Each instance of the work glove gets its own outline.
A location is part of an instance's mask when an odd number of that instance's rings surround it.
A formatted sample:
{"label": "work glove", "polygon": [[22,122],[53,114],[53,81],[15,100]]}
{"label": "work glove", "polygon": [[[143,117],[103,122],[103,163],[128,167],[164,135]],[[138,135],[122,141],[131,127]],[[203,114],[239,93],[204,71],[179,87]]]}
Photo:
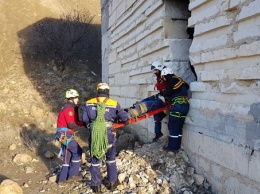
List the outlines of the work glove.
{"label": "work glove", "polygon": [[158,98],[165,103],[165,98],[161,95],[159,93]]}

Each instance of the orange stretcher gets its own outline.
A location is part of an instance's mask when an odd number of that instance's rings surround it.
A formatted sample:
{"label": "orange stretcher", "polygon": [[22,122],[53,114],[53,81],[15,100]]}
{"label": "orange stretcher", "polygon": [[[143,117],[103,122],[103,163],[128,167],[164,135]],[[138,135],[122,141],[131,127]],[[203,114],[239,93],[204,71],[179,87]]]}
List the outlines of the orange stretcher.
{"label": "orange stretcher", "polygon": [[[141,121],[147,118],[163,111],[168,109],[170,106],[170,105],[168,102],[164,107],[154,110],[148,112],[142,115],[141,115],[138,117],[133,118],[129,119],[128,125],[129,124],[130,124]],[[123,123],[114,123],[113,126],[114,130],[115,129],[125,126],[125,124]]]}

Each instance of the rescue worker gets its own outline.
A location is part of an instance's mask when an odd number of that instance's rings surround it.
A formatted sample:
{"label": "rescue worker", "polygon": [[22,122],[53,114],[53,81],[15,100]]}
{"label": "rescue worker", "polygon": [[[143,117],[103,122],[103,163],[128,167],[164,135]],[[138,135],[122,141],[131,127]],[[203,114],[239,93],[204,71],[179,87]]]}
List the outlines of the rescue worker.
{"label": "rescue worker", "polygon": [[[162,65],[163,64],[157,61],[156,61],[154,62],[153,62],[151,66],[151,70],[153,70],[155,75],[156,75],[156,82],[155,87],[159,92],[160,93],[156,95],[143,100],[140,102],[147,100],[151,100],[151,98],[162,98],[161,96],[163,92],[166,88],[167,82],[166,84],[166,80],[162,79],[161,75],[161,71],[166,67]],[[163,136],[163,134],[161,130],[162,126],[162,122],[163,118],[167,115],[163,112],[161,112],[159,113],[154,115],[155,126],[154,130],[155,136],[153,139],[153,142],[156,142],[159,138]]]}
{"label": "rescue worker", "polygon": [[74,138],[74,129],[81,127],[75,123],[81,123],[78,120],[78,114],[76,110],[78,103],[79,98],[79,94],[76,90],[72,89],[68,89],[65,94],[67,100],[65,104],[61,109],[59,113],[57,121],[56,138],[61,144],[61,151],[63,158],[63,162],[60,174],[58,180],[59,185],[75,180],[75,181],[83,179],[79,175],[79,171],[81,163],[82,149]]}
{"label": "rescue worker", "polygon": [[168,125],[169,131],[168,146],[162,148],[166,151],[171,151],[175,152],[179,150],[181,146],[182,134],[182,130],[186,116],[188,113],[189,109],[189,105],[188,94],[187,92],[189,88],[189,85],[180,77],[175,75],[171,69],[169,68],[164,68],[161,73],[161,76],[166,80],[167,84],[166,90],[163,92],[163,96],[171,103],[169,115],[169,120]]}
{"label": "rescue worker", "polygon": [[[103,160],[107,161],[106,162],[107,172],[107,179],[110,183],[106,186],[111,191],[117,187],[118,183],[117,177],[118,178],[116,162],[116,149],[115,145],[116,141],[115,133],[113,130],[113,122],[117,121],[127,124],[128,120],[128,113],[123,110],[120,105],[116,100],[109,98],[109,91],[110,89],[108,83],[99,83],[97,86],[97,97],[86,101],[83,112],[83,120],[84,124],[90,128],[90,136],[89,140],[91,160],[91,166],[90,170],[91,174],[91,187],[94,193],[101,193],[101,188],[102,176],[100,170],[101,165]],[[101,115],[105,123],[105,128],[103,131],[99,131],[100,129],[96,125],[102,125],[102,123],[99,124],[100,118],[100,114],[98,106],[101,102],[105,106],[104,110]],[[101,149],[101,153],[98,154],[96,148],[104,146],[104,149]],[[101,136],[104,136],[102,140]],[[104,144],[107,143],[107,146]]]}

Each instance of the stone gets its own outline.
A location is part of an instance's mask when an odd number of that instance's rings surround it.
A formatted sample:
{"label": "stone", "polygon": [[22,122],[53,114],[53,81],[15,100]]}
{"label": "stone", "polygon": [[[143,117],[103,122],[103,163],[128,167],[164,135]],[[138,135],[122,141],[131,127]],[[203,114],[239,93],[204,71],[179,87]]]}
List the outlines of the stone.
{"label": "stone", "polygon": [[26,154],[18,154],[14,157],[13,162],[16,163],[18,165],[20,165],[24,163],[28,163],[32,161],[32,157]]}
{"label": "stone", "polygon": [[23,186],[24,188],[28,188],[30,186],[26,183],[24,183]]}
{"label": "stone", "polygon": [[126,177],[126,173],[120,173],[118,176],[118,180],[121,184],[125,179]]}
{"label": "stone", "polygon": [[25,166],[25,172],[26,174],[33,173],[34,169],[31,167],[27,166],[26,168]]}
{"label": "stone", "polygon": [[198,174],[194,174],[193,177],[196,185],[199,186],[203,184],[204,180],[205,180],[203,176]]}
{"label": "stone", "polygon": [[23,191],[21,187],[15,182],[9,179],[7,179],[3,181],[0,186],[0,193],[3,194],[23,194]]}
{"label": "stone", "polygon": [[9,150],[15,150],[16,148],[16,144],[12,144],[9,146]]}
{"label": "stone", "polygon": [[49,159],[53,159],[55,156],[54,152],[50,151],[46,151],[44,155],[45,157],[45,158]]}
{"label": "stone", "polygon": [[56,182],[57,178],[57,175],[55,175],[50,177],[49,176],[49,180],[48,178],[49,182],[55,183],[53,182]]}

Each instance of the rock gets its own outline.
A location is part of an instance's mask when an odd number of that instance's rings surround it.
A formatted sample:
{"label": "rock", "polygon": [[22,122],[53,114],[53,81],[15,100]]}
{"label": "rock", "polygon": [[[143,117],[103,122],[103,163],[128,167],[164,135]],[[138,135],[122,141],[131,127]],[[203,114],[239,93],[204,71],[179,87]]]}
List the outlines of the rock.
{"label": "rock", "polygon": [[185,175],[184,176],[185,180],[187,185],[190,186],[194,183],[194,181],[193,177],[187,174]]}
{"label": "rock", "polygon": [[52,69],[54,70],[52,71],[57,71],[58,69],[56,65],[54,65]]}
{"label": "rock", "polygon": [[25,172],[26,174],[33,173],[33,171],[34,171],[32,167],[25,167]]}
{"label": "rock", "polygon": [[22,187],[27,188],[30,186],[26,183],[24,183]]}
{"label": "rock", "polygon": [[82,164],[86,164],[87,162],[86,157],[86,153],[82,153],[82,157],[81,162]]}
{"label": "rock", "polygon": [[193,175],[195,170],[193,169],[195,168],[189,167],[187,169],[187,174],[189,175]]}
{"label": "rock", "polygon": [[196,185],[198,186],[202,185],[204,181],[204,177],[202,175],[194,174],[193,177]]}
{"label": "rock", "polygon": [[187,155],[184,151],[179,152],[177,153],[177,157],[179,157],[183,159],[185,161],[183,162],[189,163],[189,159]]}
{"label": "rock", "polygon": [[55,156],[54,152],[50,151],[46,151],[45,155],[44,153],[45,158],[49,159],[53,159]]}
{"label": "rock", "polygon": [[55,183],[57,179],[57,175],[56,175],[49,177],[49,179],[48,180],[53,183]]}
{"label": "rock", "polygon": [[177,173],[174,173],[170,178],[170,186],[173,190],[174,189],[176,188],[177,190],[181,187],[180,182],[180,177],[179,173],[175,172]]}
{"label": "rock", "polygon": [[34,105],[32,105],[30,109],[30,114],[35,118],[40,118],[44,117],[44,110],[41,108]]}
{"label": "rock", "polygon": [[126,177],[126,173],[120,173],[118,176],[118,180],[121,184],[125,179]]}
{"label": "rock", "polygon": [[9,179],[7,179],[3,181],[0,186],[0,194],[23,194],[23,191],[21,187],[15,182]]}
{"label": "rock", "polygon": [[7,106],[2,102],[0,104],[0,113],[2,111],[6,111],[7,110]]}
{"label": "rock", "polygon": [[13,162],[14,162],[18,165],[20,165],[24,163],[28,163],[32,161],[32,157],[26,154],[18,154],[14,157]]}
{"label": "rock", "polygon": [[132,175],[129,179],[129,185],[130,189],[134,189],[136,187],[135,180],[134,182]]}
{"label": "rock", "polygon": [[9,150],[15,150],[16,148],[16,144],[12,144],[9,146]]}

